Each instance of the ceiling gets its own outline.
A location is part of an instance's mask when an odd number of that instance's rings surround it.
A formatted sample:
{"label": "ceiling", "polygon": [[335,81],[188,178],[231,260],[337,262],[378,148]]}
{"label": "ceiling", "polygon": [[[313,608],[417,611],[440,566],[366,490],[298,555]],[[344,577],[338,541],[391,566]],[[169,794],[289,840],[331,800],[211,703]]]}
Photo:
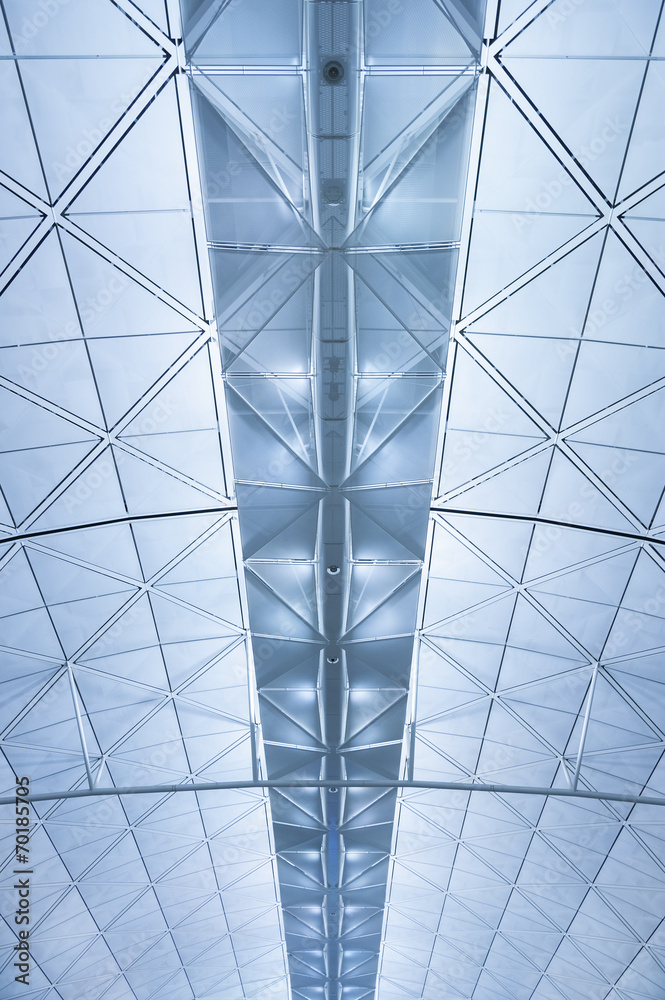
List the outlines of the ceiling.
{"label": "ceiling", "polygon": [[[0,122],[7,137],[0,151],[0,718],[3,836],[2,996],[78,1000],[656,1000],[665,996],[665,741],[664,262],[663,133],[665,29],[657,0],[339,0],[1,0]],[[15,981],[15,775],[30,778],[31,903],[29,985]]]}

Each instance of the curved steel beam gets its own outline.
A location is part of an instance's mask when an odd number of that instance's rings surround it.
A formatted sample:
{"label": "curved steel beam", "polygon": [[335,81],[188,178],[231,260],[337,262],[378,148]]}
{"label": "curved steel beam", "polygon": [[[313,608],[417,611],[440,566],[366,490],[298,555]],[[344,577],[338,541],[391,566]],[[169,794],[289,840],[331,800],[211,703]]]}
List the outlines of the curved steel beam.
{"label": "curved steel beam", "polygon": [[665,538],[657,538],[643,533],[623,531],[616,529],[603,528],[598,526],[569,522],[553,518],[548,518],[537,515],[527,515],[459,508],[442,508],[431,505],[430,512],[432,513],[468,516],[499,520],[517,521],[548,525],[566,529],[567,528],[621,538],[628,540],[652,543],[656,545],[665,545]]}
{"label": "curved steel beam", "polygon": [[77,531],[126,523],[201,515],[220,514],[237,511],[237,506],[231,505],[223,507],[217,507],[183,510],[150,514],[130,514],[116,518],[111,518],[95,522],[91,522],[41,530],[18,533],[0,538],[0,544],[8,544],[16,542]]}
{"label": "curved steel beam", "polygon": [[[147,794],[167,794],[179,792],[200,792],[233,790],[354,788],[476,792],[488,792],[500,794],[532,795],[629,803],[646,805],[665,806],[665,797],[637,795],[614,792],[601,792],[583,789],[542,787],[466,782],[410,780],[330,780],[320,779],[286,780],[275,779],[220,782],[202,782],[187,784],[172,784],[102,788],[89,788],[35,793],[20,797],[22,801],[50,801],[98,796],[117,796]],[[15,803],[15,796],[0,797],[0,806]]]}

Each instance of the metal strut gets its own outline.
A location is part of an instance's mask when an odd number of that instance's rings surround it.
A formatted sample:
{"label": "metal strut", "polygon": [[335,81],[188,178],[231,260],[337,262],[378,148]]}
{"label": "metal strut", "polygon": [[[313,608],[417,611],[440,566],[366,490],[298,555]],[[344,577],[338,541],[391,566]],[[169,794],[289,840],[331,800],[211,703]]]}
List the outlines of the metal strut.
{"label": "metal strut", "polygon": [[429,512],[433,514],[476,517],[497,520],[503,520],[539,524],[557,527],[563,529],[572,529],[625,539],[629,541],[636,541],[658,545],[665,545],[665,537],[656,537],[643,533],[626,531],[544,517],[539,515],[517,514],[471,509],[431,506]]}
{"label": "metal strut", "polygon": [[[665,796],[637,795],[614,792],[602,792],[584,789],[540,787],[469,782],[441,781],[372,779],[368,780],[337,780],[313,779],[293,780],[267,779],[221,782],[207,782],[102,788],[90,788],[33,793],[22,797],[23,801],[50,801],[101,796],[114,796],[236,790],[345,788],[396,789],[407,791],[444,791],[487,792],[497,794],[531,795],[630,803],[644,805],[665,806]],[[14,804],[15,796],[0,797],[0,805]]]}

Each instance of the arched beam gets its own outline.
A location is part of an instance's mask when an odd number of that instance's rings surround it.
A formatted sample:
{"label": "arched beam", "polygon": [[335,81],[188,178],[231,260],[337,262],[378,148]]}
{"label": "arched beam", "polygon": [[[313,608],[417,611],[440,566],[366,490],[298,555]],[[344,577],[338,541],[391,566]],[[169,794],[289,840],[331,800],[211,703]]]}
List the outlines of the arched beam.
{"label": "arched beam", "polygon": [[[595,790],[495,784],[470,782],[378,779],[333,781],[320,779],[287,780],[278,779],[274,780],[253,780],[218,782],[198,782],[186,784],[169,784],[99,788],[90,788],[32,793],[21,797],[21,801],[52,801],[68,799],[149,794],[166,794],[188,792],[287,789],[397,789],[407,791],[443,791],[488,792],[498,794],[530,795],[576,799],[585,799],[646,805],[665,806],[665,797],[638,795],[615,792],[600,792]],[[5,796],[0,799],[0,806],[15,803],[15,796]]]}
{"label": "arched beam", "polygon": [[230,506],[183,510],[150,514],[129,514],[124,516],[97,521],[54,528],[18,533],[0,538],[0,544],[6,544],[84,530],[121,524],[129,524],[142,521],[151,521],[164,519],[206,515],[222,515],[229,512],[237,512],[237,505],[228,505]]}
{"label": "arched beam", "polygon": [[571,529],[615,537],[622,538],[628,541],[637,541],[661,546],[665,545],[665,538],[657,538],[644,533],[623,531],[596,526],[565,521],[553,518],[548,518],[537,515],[515,514],[474,509],[457,508],[430,506],[430,512],[442,515],[456,515],[497,520],[532,523],[557,527],[563,529]]}

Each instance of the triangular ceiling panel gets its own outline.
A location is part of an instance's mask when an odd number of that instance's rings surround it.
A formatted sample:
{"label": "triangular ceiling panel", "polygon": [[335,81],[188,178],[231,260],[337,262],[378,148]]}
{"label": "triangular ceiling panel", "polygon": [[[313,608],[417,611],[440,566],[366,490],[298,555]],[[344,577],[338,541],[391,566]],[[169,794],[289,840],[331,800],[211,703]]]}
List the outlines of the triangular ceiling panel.
{"label": "triangular ceiling panel", "polygon": [[[595,750],[606,750],[610,748],[620,748],[654,742],[658,738],[655,730],[648,725],[635,710],[609,682],[601,673],[598,678],[594,694],[588,730],[586,747],[591,753]],[[578,722],[578,730],[582,724]]]}
{"label": "triangular ceiling panel", "polygon": [[605,445],[620,449],[640,450],[660,452],[662,448],[659,433],[665,402],[665,393],[654,391],[646,394],[634,402],[595,421],[582,430],[571,436],[571,441],[578,441],[592,444]]}
{"label": "triangular ceiling panel", "polygon": [[7,4],[7,20],[9,28],[17,43],[17,50],[21,55],[36,56],[61,56],[64,52],[72,56],[116,56],[119,51],[134,57],[155,55],[160,53],[156,43],[127,16],[109,0],[86,0],[86,4],[59,5],[53,13],[49,8],[46,18],[28,19],[27,27],[24,18],[26,12],[24,8],[11,3]]}
{"label": "triangular ceiling panel", "polygon": [[209,534],[209,529],[218,517],[208,516],[173,519],[160,523],[145,522],[134,526],[140,556],[151,576],[160,568],[173,560],[176,555],[188,548],[199,536],[208,535],[186,554],[164,575],[159,575],[158,584],[192,581],[210,576],[211,572],[234,575],[237,556],[228,522],[217,529],[213,534]]}
{"label": "triangular ceiling panel", "polygon": [[432,554],[428,577],[428,603],[425,626],[496,595],[510,588],[512,584],[486,563],[483,559],[451,534],[441,524],[436,524],[432,544]]}
{"label": "triangular ceiling panel", "polygon": [[93,447],[93,441],[85,441],[86,435],[83,431],[79,436],[85,439],[68,443],[55,443],[46,447],[32,447],[27,450],[17,449],[0,453],[0,482],[16,523],[19,523],[54,491],[69,473],[74,470],[91,451]]}
{"label": "triangular ceiling panel", "polygon": [[[316,526],[318,518],[318,503],[322,494],[316,491],[292,489],[286,491],[277,486],[253,485],[249,483],[237,483],[237,494],[239,503],[245,506],[245,514],[240,526],[245,558],[260,555],[265,558],[278,558],[284,552],[280,540],[284,532],[284,543],[295,542],[298,548],[289,550],[295,558],[313,558]],[[299,523],[300,518],[305,518],[306,529],[301,530]]]}
{"label": "triangular ceiling panel", "polygon": [[440,400],[440,389],[435,389],[426,396],[424,401],[414,410],[393,435],[377,448],[374,454],[361,463],[343,484],[345,488],[368,486],[373,483],[395,483],[395,469],[399,467],[402,471],[401,482],[422,481],[432,466],[433,454],[436,442],[435,431],[431,417],[436,410]]}
{"label": "triangular ceiling panel", "polygon": [[[113,427],[124,414],[144,396],[159,377],[168,372],[172,366],[194,339],[195,333],[183,333],[115,338],[91,338],[87,344],[87,350],[95,371],[97,384],[108,427]],[[148,424],[146,414],[136,422],[137,427],[161,426],[169,414],[162,398],[152,401],[156,411],[151,415],[152,424]]]}
{"label": "triangular ceiling panel", "polygon": [[48,343],[38,346],[6,347],[0,351],[0,373],[13,382],[57,405],[75,416],[81,417],[99,427],[104,427],[104,420],[90,362],[90,356],[81,340],[70,340],[64,339],[56,344]]}
{"label": "triangular ceiling panel", "polygon": [[[665,455],[644,451],[618,450],[612,446],[588,444],[581,442],[571,442],[572,448],[609,488],[628,509],[645,525],[649,525],[662,496],[665,471]],[[584,432],[580,432],[580,437],[584,437]]]}
{"label": "triangular ceiling panel", "polygon": [[454,495],[450,502],[454,507],[463,509],[522,514],[531,512],[541,496],[551,460],[551,451],[548,449],[527,457],[503,470],[499,468],[494,474],[479,485],[470,487]]}
{"label": "triangular ceiling panel", "polygon": [[102,752],[106,753],[121,740],[162,701],[162,697],[153,691],[147,691],[130,684],[124,684],[115,677],[111,678],[85,670],[74,670],[76,683],[86,714],[94,730]]}
{"label": "triangular ceiling panel", "polygon": [[[182,601],[204,612],[214,615],[235,626],[242,627],[243,623],[235,565],[232,561],[219,563],[216,569],[207,568],[206,575],[195,576],[195,570],[186,568],[191,559],[196,564],[196,552],[155,584],[156,589],[165,592]],[[204,543],[204,547],[212,554],[222,547]]]}
{"label": "triangular ceiling panel", "polygon": [[[106,448],[92,463],[86,465],[72,484],[58,494],[36,521],[34,527],[40,529],[83,523],[100,522],[126,515],[127,509],[120,487],[117,470],[111,449]],[[54,478],[50,490],[56,485],[54,463],[62,462],[61,478],[64,474],[66,452],[59,456],[60,449],[51,448],[41,460]],[[75,459],[77,455],[73,446],[64,446]],[[76,464],[69,459],[70,469]]]}
{"label": "triangular ceiling panel", "polygon": [[545,488],[539,513],[554,520],[575,521],[579,523],[627,531],[633,530],[632,524],[604,494],[585,475],[577,466],[558,449],[555,449],[552,456],[551,467]]}
{"label": "triangular ceiling panel", "polygon": [[566,403],[563,424],[568,426],[611,405],[665,377],[665,356],[656,350],[646,352],[641,347],[586,341],[581,341],[576,361],[574,376]]}
{"label": "triangular ceiling panel", "polygon": [[635,551],[628,551],[609,558],[601,559],[580,569],[565,572],[553,578],[529,588],[533,594],[542,593],[569,597],[576,600],[590,600],[615,606],[620,603],[627,583],[635,563]]}
{"label": "triangular ceiling panel", "polygon": [[134,513],[150,514],[155,512],[164,513],[169,511],[194,510],[214,506],[214,500],[203,487],[199,489],[196,483],[190,484],[171,474],[168,469],[143,460],[137,454],[114,447],[113,451],[127,507]]}
{"label": "triangular ceiling panel", "polygon": [[309,378],[273,378],[266,380],[233,376],[228,379],[228,383],[242,398],[270,427],[279,438],[303,461],[310,465],[315,464],[316,448],[314,433],[313,404],[311,385]]}
{"label": "triangular ceiling panel", "polygon": [[67,657],[73,657],[86,642],[115,615],[118,610],[136,593],[135,589],[120,589],[122,585],[118,583],[118,592],[104,596],[95,596],[68,603],[53,605],[48,609]]}
{"label": "triangular ceiling panel", "polygon": [[[516,236],[533,225],[537,216],[546,209],[551,213],[582,216],[597,216],[597,211],[563,167],[533,127],[496,83],[491,83],[484,138],[484,162],[481,167],[476,196],[477,209],[516,213],[517,217],[513,223]],[[541,208],[542,192],[556,189],[556,197],[552,194],[551,203]]]}
{"label": "triangular ceiling panel", "polygon": [[[126,213],[155,211],[182,210],[188,206],[189,195],[175,86],[172,80],[158,95],[134,123],[126,136],[111,152],[99,168],[68,207],[68,215],[78,216],[112,212]],[[76,218],[77,223],[86,228],[85,220]]]}
{"label": "triangular ceiling panel", "polygon": [[503,376],[528,403],[555,429],[559,428],[563,407],[566,402],[570,379],[576,356],[575,342],[571,340],[476,333],[468,333],[467,338]]}
{"label": "triangular ceiling panel", "polygon": [[3,566],[0,572],[0,598],[3,617],[9,615],[44,607],[44,600],[37,584],[30,564],[27,559],[24,551],[18,551]]}
{"label": "triangular ceiling panel", "polygon": [[[312,274],[325,258],[322,254],[276,252],[265,254],[255,250],[236,250],[215,248],[210,254],[218,324],[225,331],[220,344],[224,366],[228,367],[264,330],[284,333],[310,327],[312,319]],[[302,342],[295,369],[285,365],[286,356],[279,354],[275,372],[284,371],[302,374]],[[309,341],[305,350],[308,356],[311,348]]]}
{"label": "triangular ceiling panel", "polygon": [[422,718],[434,717],[442,713],[469,703],[486,696],[486,692],[463,673],[442,657],[431,651],[429,655],[422,655],[430,649],[426,646],[420,653],[418,684],[423,696],[423,707]]}
{"label": "triangular ceiling panel", "polygon": [[145,14],[166,34],[168,34],[168,18],[165,4],[165,0],[141,0],[141,11]]}
{"label": "triangular ceiling panel", "polygon": [[[443,243],[458,240],[461,221],[461,204],[457,196],[463,152],[466,146],[466,129],[460,126],[460,120],[469,122],[468,111],[470,104],[468,95],[460,104],[459,114],[445,117],[422,147],[416,150],[413,157],[346,242],[346,247],[389,246],[396,244]],[[410,203],[408,213],[404,212],[404,202]]]}
{"label": "triangular ceiling panel", "polygon": [[[236,718],[247,720],[250,711],[247,680],[247,648],[245,643],[235,643],[216,658],[214,663],[182,690],[182,697]],[[220,675],[225,677],[227,682],[224,688],[220,688],[219,681]]]}
{"label": "triangular ceiling panel", "polygon": [[630,142],[622,172],[618,198],[622,199],[645,184],[654,177],[662,173],[663,151],[661,138],[653,129],[651,124],[658,113],[657,109],[661,106],[665,97],[665,78],[659,63],[655,61],[649,63]]}
{"label": "triangular ceiling panel", "polygon": [[359,280],[356,284],[357,334],[358,342],[358,368],[364,374],[388,372],[392,369],[409,372],[435,373],[441,370],[443,363],[444,338],[437,334],[433,340],[431,331],[423,336],[407,330],[400,321],[372,290]]}
{"label": "triangular ceiling panel", "polygon": [[347,628],[352,628],[384,603],[389,601],[396,591],[413,575],[419,573],[419,567],[414,563],[410,565],[376,566],[367,566],[357,565],[353,567],[349,595],[349,613]]}
{"label": "triangular ceiling panel", "polygon": [[62,559],[44,552],[31,550],[29,556],[29,560],[39,584],[44,601],[47,605],[74,602],[93,596],[102,596],[114,594],[128,589],[125,581],[121,581],[109,574],[104,574],[69,560]]}
{"label": "triangular ceiling panel", "polygon": [[[421,255],[416,252],[375,254],[365,253],[348,253],[345,258],[361,280],[402,327],[410,332],[426,347],[437,353],[445,343],[449,325],[451,272],[457,264],[457,253],[453,250],[432,250],[429,254]],[[425,256],[428,266],[425,272],[418,266],[420,256]],[[431,280],[432,269],[437,274],[434,285]]]}
{"label": "triangular ceiling panel", "polygon": [[624,607],[638,611],[644,610],[649,614],[659,617],[662,613],[660,609],[659,589],[662,585],[664,577],[663,570],[660,559],[652,557],[646,550],[642,550],[639,554],[636,565],[623,598]]}
{"label": "triangular ceiling panel", "polygon": [[182,211],[147,214],[112,212],[108,214],[74,216],[76,223],[111,252],[138,271],[161,290],[166,290],[174,298],[196,313],[201,313],[201,291],[191,219]]}
{"label": "triangular ceiling panel", "polygon": [[37,374],[46,368],[49,361],[58,354],[60,343],[82,337],[76,305],[70,289],[68,275],[57,234],[52,230],[31,255],[0,297],[0,317],[2,321],[2,346],[13,347],[22,344],[37,344],[47,342],[33,357],[29,367]]}
{"label": "triangular ceiling panel", "polygon": [[[167,646],[161,647],[171,687],[175,689],[181,687],[187,680],[199,675],[204,667],[218,658],[227,654],[237,645],[238,640],[236,635],[235,637],[194,640],[171,643]],[[212,670],[216,672],[214,665]]]}
{"label": "triangular ceiling panel", "polygon": [[296,639],[321,640],[320,634],[302,617],[280,599],[276,601],[274,593],[270,588],[253,574],[247,574],[247,586],[250,602],[254,601],[254,621],[253,628],[254,632],[280,637],[286,634]]}
{"label": "triangular ceiling panel", "polygon": [[387,378],[383,380],[358,378],[357,383],[354,420],[354,454],[352,468],[356,468],[371,456],[428,396],[440,384],[437,378],[421,377],[415,378],[404,377],[398,380]]}
{"label": "triangular ceiling panel", "polygon": [[544,591],[548,585],[544,584],[543,591],[532,591],[541,606],[560,623],[562,627],[594,657],[600,656],[616,613],[615,607],[587,599],[575,599],[562,595],[553,595]]}
{"label": "triangular ceiling panel", "polygon": [[258,559],[247,560],[247,565],[287,606],[295,611],[316,629],[318,625],[318,609],[316,599],[315,573],[313,564],[294,564],[286,560],[284,562],[270,561],[263,562]]}
{"label": "triangular ceiling panel", "polygon": [[600,190],[613,203],[630,134],[629,126],[636,109],[647,63],[637,58],[622,60],[595,58],[564,58],[547,60],[528,58],[512,58],[508,49],[502,61],[556,133],[580,161]]}
{"label": "triangular ceiling panel", "polygon": [[[294,61],[294,52],[300,52],[301,32],[300,8],[297,0],[285,0],[278,11],[265,4],[264,0],[245,0],[241,8],[231,5],[222,9],[221,13],[207,24],[202,21],[206,33],[191,36],[189,40],[192,47],[192,58],[196,61],[214,58],[226,63],[276,62],[289,64]],[[259,33],[256,29],[257,20],[261,23],[262,29]]]}
{"label": "triangular ceiling panel", "polygon": [[225,109],[232,118],[236,127],[241,129],[243,124],[258,128],[269,144],[274,144],[292,161],[291,168],[297,168],[298,172],[302,171],[305,152],[305,137],[303,131],[304,99],[302,82],[297,75],[277,77],[273,75],[250,76],[240,75],[213,79],[215,88],[231,102],[232,106],[225,105]]}
{"label": "triangular ceiling panel", "polygon": [[4,143],[0,156],[0,169],[15,179],[24,187],[42,198],[47,198],[43,174],[25,101],[17,68],[14,59],[5,59],[0,64],[0,124],[3,134],[12,135],[14,140],[10,143]]}
{"label": "triangular ceiling panel", "polygon": [[[664,188],[659,188],[655,193],[646,198],[625,214],[623,218],[629,230],[639,241],[661,271],[665,270],[665,258],[663,252],[663,220],[665,216],[665,192]],[[632,294],[635,290],[635,285],[644,281],[645,276],[640,267],[634,269],[629,287]],[[647,282],[647,288],[651,289],[651,282]]]}
{"label": "triangular ceiling panel", "polygon": [[28,204],[5,188],[0,185],[0,238],[2,246],[0,253],[0,270],[4,269],[40,223],[43,217]]}
{"label": "triangular ceiling panel", "polygon": [[[163,433],[217,429],[217,409],[211,374],[212,359],[205,346],[186,363],[176,368],[162,389],[154,395],[132,421],[124,426],[122,436],[128,439],[135,435],[145,435],[155,431]],[[173,347],[182,346],[186,341],[173,344],[169,353],[173,356]],[[168,373],[170,366],[167,359],[164,371]],[[148,416],[152,417],[152,423],[148,423]],[[167,346],[172,344],[167,339]]]}
{"label": "triangular ceiling panel", "polygon": [[[429,635],[427,644],[423,646],[422,653],[426,659],[435,656],[439,657],[439,651],[464,668],[474,681],[479,681],[490,689],[494,688],[501,664],[504,652],[500,635],[495,643],[483,642],[478,639],[467,639],[447,638]],[[504,640],[508,630],[509,619],[507,619],[502,633]],[[430,645],[436,648],[436,652],[431,649]]]}
{"label": "triangular ceiling panel", "polygon": [[243,140],[237,126],[233,126],[226,120],[215,96],[216,88],[207,84],[205,78],[197,84],[207,89],[197,97],[201,131],[210,154],[220,161],[234,166],[225,172],[223,190],[209,206],[208,235],[211,240],[234,244],[291,246],[317,248],[322,243],[289,198],[280,175],[276,175],[269,160],[264,163],[259,149],[251,149]]}
{"label": "triangular ceiling panel", "polygon": [[395,592],[389,604],[379,606],[351,628],[344,638],[348,640],[378,639],[385,635],[403,635],[412,631],[415,626],[415,608],[413,597],[418,590],[419,578],[418,573],[411,573]]}
{"label": "triangular ceiling panel", "polygon": [[[275,277],[275,305],[257,297],[253,304],[260,308],[260,313],[253,316],[251,322],[246,308],[225,322],[223,339],[220,344],[224,366],[234,372],[266,372],[274,375],[282,371],[304,376],[310,369],[313,281],[308,277],[309,271],[296,270],[298,265],[294,258],[278,255],[292,264]],[[280,280],[284,285],[284,289],[279,289]],[[284,304],[275,310],[280,301]],[[264,315],[268,304],[268,316]]]}
{"label": "triangular ceiling panel", "polygon": [[350,507],[351,527],[354,545],[353,554],[355,559],[373,559],[378,552],[386,559],[414,560],[415,554],[405,543],[403,539],[398,538],[383,527],[371,516],[365,513],[357,502],[358,494],[352,493],[348,498],[355,497]]}
{"label": "triangular ceiling panel", "polygon": [[[507,52],[524,56],[620,56],[637,58],[646,56],[651,48],[658,19],[658,9],[647,6],[636,6],[628,0],[614,0],[609,6],[602,0],[590,0],[581,24],[569,19],[565,0],[558,0],[531,20],[527,28],[508,44]],[[506,5],[506,15],[519,13],[528,6],[521,0]],[[504,17],[503,26],[508,23],[508,17]]]}
{"label": "triangular ceiling panel", "polygon": [[71,182],[111,128],[115,125],[134,98],[148,83],[162,62],[156,47],[151,45],[155,52],[155,57],[99,59],[76,58],[66,59],[40,58],[20,61],[21,76],[29,106],[41,107],[42,111],[35,125],[36,140],[52,199],[58,197]]}
{"label": "triangular ceiling panel", "polygon": [[454,77],[428,76],[409,78],[409,102],[403,102],[405,82],[403,77],[377,76],[366,76],[363,99],[363,112],[365,120],[363,157],[365,172],[373,161],[398,139],[403,146],[411,135],[424,131],[428,124],[434,123],[441,104],[436,98],[441,98],[452,85]]}
{"label": "triangular ceiling panel", "polygon": [[662,342],[660,328],[663,294],[647,275],[640,263],[631,255],[615,235],[610,231],[594,288],[594,294],[584,330],[585,338],[643,347],[659,347]]}
{"label": "triangular ceiling panel", "polygon": [[[68,680],[66,676],[61,676],[51,688],[52,695],[48,703],[43,699],[38,700],[13,728],[9,736],[12,741],[21,740],[40,747],[58,748],[72,752],[81,752],[81,743],[77,729],[73,702]],[[85,728],[91,751],[96,749],[96,740],[88,723]]]}
{"label": "triangular ceiling panel", "polygon": [[517,580],[521,579],[522,572],[533,528],[530,524],[517,522],[502,522],[500,532],[496,522],[490,517],[473,517],[444,514],[445,522],[453,527],[471,542],[479,552],[483,553],[499,567],[505,569],[508,574]]}
{"label": "triangular ceiling panel", "polygon": [[224,493],[225,485],[221,463],[219,435],[215,430],[199,430],[197,431],[176,431],[159,434],[126,436],[125,441],[138,451],[155,459],[165,468],[186,476],[196,484],[202,484],[206,491],[211,490],[218,494]]}
{"label": "triangular ceiling panel", "polygon": [[[223,638],[238,635],[240,629],[229,624],[220,617],[213,617],[210,613],[187,607],[159,595],[154,591],[150,596],[150,605],[152,609],[160,638],[165,643],[212,638]],[[226,643],[221,643],[221,648],[225,647]]]}
{"label": "triangular ceiling panel", "polygon": [[434,0],[413,0],[412,16],[407,18],[404,9],[397,8],[387,11],[394,16],[386,18],[381,0],[369,0],[365,13],[365,32],[367,40],[367,56],[369,64],[428,64],[448,60],[458,62],[472,61],[473,51],[468,42],[455,28],[452,20]]}
{"label": "triangular ceiling panel", "polygon": [[[465,286],[464,309],[465,314],[477,308],[490,297],[501,292],[513,282],[585,229],[593,220],[593,216],[539,213],[525,218],[514,213],[485,211],[478,213],[474,220],[469,259],[470,274]],[[523,221],[527,223],[523,228],[518,224]]]}
{"label": "triangular ceiling panel", "polygon": [[79,308],[83,329],[87,338],[176,333],[198,329],[192,322],[98,254],[67,233],[62,233],[61,237],[72,285]]}
{"label": "triangular ceiling panel", "polygon": [[314,470],[281,441],[278,435],[268,431],[266,421],[249,406],[244,399],[236,394],[229,394],[228,401],[230,421],[236,445],[234,460],[235,473],[238,479],[250,482],[258,478],[263,483],[288,484],[295,487],[321,488],[322,481]]}
{"label": "triangular ceiling panel", "polygon": [[525,338],[547,337],[568,342],[568,352],[574,354],[577,340],[581,334],[589,303],[590,288],[593,282],[604,241],[602,235],[595,235],[562,257],[468,326],[469,332],[509,335]]}
{"label": "triangular ceiling panel", "polygon": [[527,414],[523,408],[501,387],[495,379],[464,351],[459,350],[456,358],[448,416],[447,444],[444,453],[442,491],[448,492],[519,455],[545,440],[545,433]]}
{"label": "triangular ceiling panel", "polygon": [[419,484],[412,486],[394,486],[379,490],[363,489],[346,490],[345,495],[353,507],[357,507],[389,535],[395,538],[399,544],[407,549],[411,555],[421,559],[424,554],[423,536],[429,515],[428,511],[423,509],[432,493],[429,484]]}
{"label": "triangular ceiling panel", "polygon": [[[318,503],[310,507],[287,526],[280,530],[275,522],[275,535],[253,553],[258,559],[280,559],[288,551],[291,558],[313,560],[315,556],[317,530],[319,518]],[[270,511],[273,515],[278,512]]]}

